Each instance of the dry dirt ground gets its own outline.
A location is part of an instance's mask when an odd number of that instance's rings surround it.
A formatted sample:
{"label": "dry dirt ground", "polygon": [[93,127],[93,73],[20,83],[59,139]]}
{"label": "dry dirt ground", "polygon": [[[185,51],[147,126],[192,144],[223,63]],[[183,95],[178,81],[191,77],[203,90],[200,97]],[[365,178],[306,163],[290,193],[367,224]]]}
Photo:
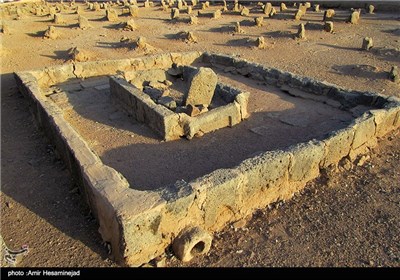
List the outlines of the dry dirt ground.
{"label": "dry dirt ground", "polygon": [[[96,222],[83,202],[64,164],[57,159],[52,146],[35,126],[30,115],[27,102],[18,91],[12,76],[13,72],[69,63],[68,50],[75,46],[88,50],[94,60],[143,56],[142,52],[134,50],[132,43],[120,42],[122,37],[135,39],[139,36],[145,36],[150,44],[161,52],[174,51],[204,50],[225,53],[353,89],[366,90],[388,95],[400,96],[400,87],[386,77],[392,65],[400,66],[400,41],[399,13],[379,12],[371,15],[362,13],[360,24],[354,26],[344,22],[350,10],[340,10],[334,19],[335,33],[331,34],[321,30],[322,13],[308,12],[301,22],[308,23],[306,40],[293,40],[299,22],[294,21],[288,13],[265,19],[263,28],[252,25],[253,17],[263,15],[258,11],[252,11],[250,18],[227,14],[216,20],[200,17],[198,25],[187,25],[185,12],[179,22],[170,22],[170,14],[157,8],[141,8],[139,17],[134,19],[139,29],[135,31],[123,31],[120,22],[124,22],[130,17],[121,15],[118,22],[103,21],[104,11],[94,12],[85,10],[83,14],[95,28],[84,30],[77,29],[77,15],[72,12],[64,13],[68,24],[56,26],[62,36],[57,40],[42,39],[43,33],[52,20],[47,16],[26,15],[17,21],[11,16],[2,16],[9,26],[12,34],[1,34],[1,234],[8,247],[16,249],[27,243],[31,251],[19,261],[18,266],[78,266],[82,267],[117,266],[109,257],[98,232]],[[400,266],[400,148],[399,132],[395,131],[379,141],[378,147],[372,150],[362,165],[344,165],[337,174],[324,174],[291,200],[256,212],[249,220],[238,223],[215,235],[210,255],[200,257],[184,265],[195,266]],[[192,31],[200,38],[198,43],[187,43],[176,34],[183,31]],[[367,36],[374,38],[375,46],[370,52],[360,50],[362,39]],[[254,49],[254,40],[259,36],[265,36],[267,49]],[[233,34],[233,24],[241,21],[245,34]],[[183,265],[168,255],[167,266]]]}

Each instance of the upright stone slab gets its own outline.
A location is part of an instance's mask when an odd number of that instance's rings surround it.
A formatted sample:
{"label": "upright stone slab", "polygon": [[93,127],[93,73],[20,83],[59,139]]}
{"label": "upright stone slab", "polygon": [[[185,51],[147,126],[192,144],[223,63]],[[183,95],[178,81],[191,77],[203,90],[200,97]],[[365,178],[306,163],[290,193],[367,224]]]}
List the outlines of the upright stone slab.
{"label": "upright stone slab", "polygon": [[360,12],[358,11],[354,11],[351,15],[349,19],[349,22],[352,24],[358,24],[359,22],[360,16]]}
{"label": "upright stone slab", "polygon": [[265,5],[263,10],[264,14],[269,15],[271,12],[272,8],[272,4],[268,2],[269,3],[265,3],[267,4]]}
{"label": "upright stone slab", "polygon": [[367,51],[371,49],[373,46],[373,39],[369,37],[365,37],[363,40],[362,47],[362,49],[367,50]]}
{"label": "upright stone slab", "polygon": [[217,74],[210,68],[201,67],[189,72],[187,77],[188,87],[188,91],[185,100],[185,106],[190,104],[194,106],[199,105],[203,105],[207,108],[209,106],[213,97],[216,86],[218,81]]}
{"label": "upright stone slab", "polygon": [[129,8],[130,15],[133,17],[138,17],[139,11],[139,7],[136,5],[130,5]]}
{"label": "upright stone slab", "polygon": [[108,21],[113,22],[118,21],[118,15],[116,10],[112,9],[108,9],[106,12],[106,16]]}

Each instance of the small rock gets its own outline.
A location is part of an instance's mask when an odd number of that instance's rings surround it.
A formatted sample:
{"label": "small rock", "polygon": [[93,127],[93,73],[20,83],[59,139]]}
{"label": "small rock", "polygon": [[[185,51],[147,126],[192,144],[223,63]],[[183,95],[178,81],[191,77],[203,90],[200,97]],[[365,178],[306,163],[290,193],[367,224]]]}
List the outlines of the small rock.
{"label": "small rock", "polygon": [[365,37],[363,40],[362,47],[362,49],[367,50],[367,51],[371,49],[373,46],[373,39],[369,37]]}
{"label": "small rock", "polygon": [[88,61],[90,58],[90,56],[87,51],[81,49],[77,47],[73,47],[75,48],[70,49],[69,53],[71,57],[74,61],[81,62]]}
{"label": "small rock", "polygon": [[191,31],[187,33],[186,38],[186,42],[191,43],[197,43],[198,39],[197,38],[193,33],[193,31],[192,33]]}
{"label": "small rock", "polygon": [[368,155],[364,155],[362,156],[357,160],[356,165],[359,166],[363,166],[370,158],[370,156]]}
{"label": "small rock", "polygon": [[169,109],[174,111],[177,107],[177,105],[175,101],[172,97],[168,96],[163,96],[158,99],[157,103],[166,107]]}
{"label": "small rock", "polygon": [[389,79],[396,83],[400,83],[400,77],[398,69],[398,66],[392,66],[391,70],[389,74]]}
{"label": "small rock", "polygon": [[57,39],[59,36],[59,34],[57,30],[54,26],[49,26],[47,30],[46,30],[44,34],[44,38],[48,38],[54,40],[52,39]]}
{"label": "small rock", "polygon": [[234,223],[233,222],[233,227],[236,229],[240,229],[246,226],[247,222],[246,219],[242,219],[238,221]]}
{"label": "small rock", "polygon": [[259,37],[258,37],[256,41],[257,47],[257,48],[261,49],[265,49],[266,45],[265,44],[265,40],[263,36]]}

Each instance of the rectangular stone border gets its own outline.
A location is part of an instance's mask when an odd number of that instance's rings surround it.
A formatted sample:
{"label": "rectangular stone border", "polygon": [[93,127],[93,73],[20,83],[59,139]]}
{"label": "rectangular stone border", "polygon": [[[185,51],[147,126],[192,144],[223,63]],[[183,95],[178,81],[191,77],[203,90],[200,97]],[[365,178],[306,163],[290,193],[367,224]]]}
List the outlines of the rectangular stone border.
{"label": "rectangular stone border", "polygon": [[147,95],[128,82],[121,76],[111,76],[110,83],[111,97],[115,99],[129,113],[137,120],[146,124],[166,141],[175,140],[185,136],[189,139],[193,138],[198,133],[207,133],[225,127],[231,127],[239,123],[244,119],[248,117],[247,108],[249,93],[244,92],[224,84],[218,83],[214,94],[219,94],[228,104],[214,109],[195,117],[191,117],[184,113],[176,113],[166,108],[165,106],[157,104]]}
{"label": "rectangular stone border", "polygon": [[[14,73],[17,84],[21,91],[31,102],[32,112],[37,122],[55,145],[69,168],[74,179],[78,183],[99,223],[99,230],[104,241],[109,242],[116,260],[130,266],[138,266],[162,254],[178,234],[192,226],[201,227],[210,233],[221,230],[229,223],[247,216],[255,210],[276,201],[289,199],[309,181],[319,176],[320,170],[332,164],[336,165],[344,157],[354,157],[376,144],[376,139],[400,126],[400,99],[370,93],[348,90],[325,82],[318,81],[225,55],[194,52],[187,53],[173,53],[130,59],[87,62],[51,67],[42,70]],[[350,108],[360,104],[374,107],[343,129],[334,131],[321,141],[314,140],[294,145],[285,150],[268,151],[243,161],[233,168],[217,170],[190,182],[179,181],[167,188],[154,191],[141,191],[130,188],[126,179],[117,171],[104,164],[79,135],[65,120],[61,110],[41,92],[39,85],[51,85],[65,81],[70,78],[82,78],[100,75],[115,75],[119,71],[170,67],[173,63],[189,65],[195,62],[205,62],[215,67],[228,66],[237,72],[259,81],[264,81],[268,84],[280,86],[284,85],[308,91],[311,96],[325,96],[340,103],[343,108]]]}

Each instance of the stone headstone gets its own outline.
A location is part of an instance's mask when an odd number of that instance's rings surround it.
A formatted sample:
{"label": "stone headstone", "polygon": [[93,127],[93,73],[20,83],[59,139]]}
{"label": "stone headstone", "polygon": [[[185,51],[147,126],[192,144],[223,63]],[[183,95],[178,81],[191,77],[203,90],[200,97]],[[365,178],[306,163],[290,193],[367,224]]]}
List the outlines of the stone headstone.
{"label": "stone headstone", "polygon": [[302,22],[299,26],[299,28],[297,34],[297,38],[300,39],[304,39],[306,38],[305,31],[305,27],[303,23]]}
{"label": "stone headstone", "polygon": [[302,11],[300,9],[296,11],[294,17],[294,19],[297,21],[302,19],[300,18],[304,15]]}
{"label": "stone headstone", "polygon": [[192,25],[197,25],[198,23],[198,17],[194,15],[191,15],[190,18],[189,24]]}
{"label": "stone headstone", "polygon": [[257,27],[261,27],[263,24],[263,20],[265,19],[261,16],[259,17],[257,17],[253,20],[255,20],[255,24]]}
{"label": "stone headstone", "polygon": [[137,29],[137,26],[134,20],[133,19],[129,19],[126,23],[125,28],[124,26],[124,30],[133,31]]}
{"label": "stone headstone", "polygon": [[369,14],[373,14],[375,9],[376,8],[372,5],[369,5],[368,8],[368,12]]}
{"label": "stone headstone", "polygon": [[313,8],[315,12],[319,12],[320,10],[320,5],[319,4],[315,4],[313,7]]}
{"label": "stone headstone", "polygon": [[49,26],[47,30],[46,30],[44,34],[44,38],[53,39],[51,40],[56,39],[59,37],[59,33],[58,32],[54,26]]}
{"label": "stone headstone", "polygon": [[243,7],[241,11],[241,15],[244,16],[249,16],[250,12],[250,11],[247,7]]}
{"label": "stone headstone", "polygon": [[272,4],[268,2],[269,3],[266,3],[263,10],[264,14],[269,15],[272,9]]}
{"label": "stone headstone", "polygon": [[324,30],[327,32],[333,33],[334,29],[333,28],[333,22],[331,21],[326,21],[324,25]]}
{"label": "stone headstone", "polygon": [[276,15],[277,12],[275,8],[273,7],[271,10],[270,14],[269,12],[269,17],[274,17],[272,16]]}
{"label": "stone headstone", "polygon": [[116,10],[109,8],[111,9],[106,10],[106,14],[107,20],[111,22],[115,22],[118,21],[118,15]]}
{"label": "stone headstone", "polygon": [[184,77],[188,83],[188,89],[187,93],[185,97],[185,106],[190,104],[194,106],[198,105],[202,105],[208,107],[210,104],[214,94],[218,79],[217,74],[210,68],[201,67],[194,70],[188,71],[188,77]]}
{"label": "stone headstone", "polygon": [[217,9],[219,10],[214,11],[213,14],[213,19],[217,19],[221,18],[222,14],[221,10]]}
{"label": "stone headstone", "polygon": [[400,77],[398,69],[398,66],[392,66],[391,70],[389,74],[389,76],[390,80],[397,84],[400,83]]}
{"label": "stone headstone", "polygon": [[89,22],[87,18],[81,15],[78,18],[79,28],[83,30],[85,30],[91,28],[92,28],[92,27]]}
{"label": "stone headstone", "polygon": [[281,3],[280,6],[280,11],[282,12],[287,10],[287,7],[285,3]]}
{"label": "stone headstone", "polygon": [[139,11],[139,7],[136,5],[130,5],[129,8],[129,12],[132,17],[138,17]]}
{"label": "stone headstone", "polygon": [[262,49],[264,49],[266,47],[265,42],[265,41],[264,37],[260,36],[262,37],[258,37],[256,41],[257,48]]}
{"label": "stone headstone", "polygon": [[244,33],[244,31],[242,30],[239,22],[236,22],[235,25],[234,29],[235,33]]}
{"label": "stone headstone", "polygon": [[179,9],[175,8],[174,7],[171,11],[171,20],[178,19],[180,14],[179,11]]}
{"label": "stone headstone", "polygon": [[54,23],[57,24],[66,24],[66,22],[62,15],[63,14],[58,13],[54,15]]}
{"label": "stone headstone", "polygon": [[186,38],[186,42],[193,43],[197,43],[198,41],[197,37],[196,37],[192,31],[188,32],[187,31]]}
{"label": "stone headstone", "polygon": [[367,50],[367,51],[371,49],[373,46],[373,39],[369,37],[365,37],[363,40],[362,47],[362,49]]}
{"label": "stone headstone", "polygon": [[331,19],[332,19],[335,14],[335,11],[333,9],[329,9],[324,12],[323,21],[325,21]]}
{"label": "stone headstone", "polygon": [[350,15],[349,22],[352,24],[358,24],[359,22],[360,16],[360,12],[358,11],[354,11],[353,13],[352,11],[351,17]]}

